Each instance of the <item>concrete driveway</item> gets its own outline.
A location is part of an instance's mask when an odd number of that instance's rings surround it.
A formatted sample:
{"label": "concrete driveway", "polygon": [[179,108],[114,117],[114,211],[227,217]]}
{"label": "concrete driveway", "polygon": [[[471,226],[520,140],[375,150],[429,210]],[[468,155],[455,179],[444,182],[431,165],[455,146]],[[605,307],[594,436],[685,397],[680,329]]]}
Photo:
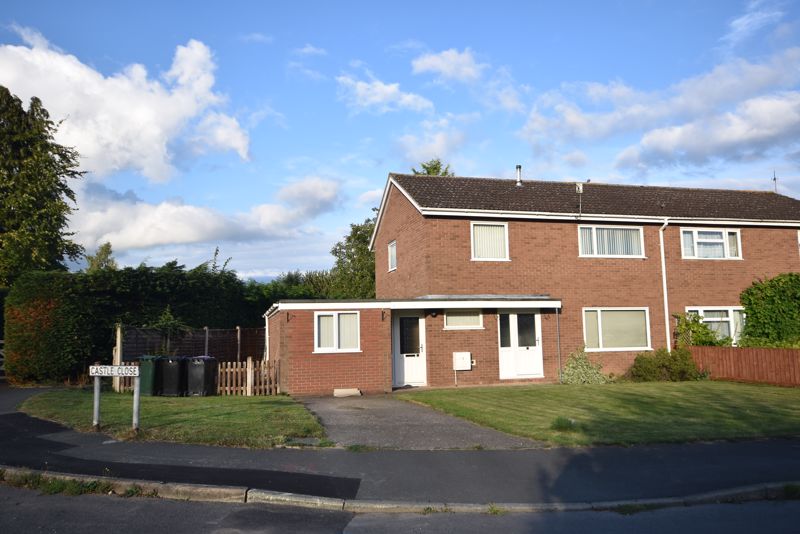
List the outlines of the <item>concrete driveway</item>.
{"label": "concrete driveway", "polygon": [[343,446],[363,445],[368,447],[406,450],[471,449],[503,450],[542,447],[533,440],[513,436],[459,419],[423,406],[396,399],[389,395],[337,398],[331,397],[301,398],[304,405],[317,416],[325,428],[329,439]]}

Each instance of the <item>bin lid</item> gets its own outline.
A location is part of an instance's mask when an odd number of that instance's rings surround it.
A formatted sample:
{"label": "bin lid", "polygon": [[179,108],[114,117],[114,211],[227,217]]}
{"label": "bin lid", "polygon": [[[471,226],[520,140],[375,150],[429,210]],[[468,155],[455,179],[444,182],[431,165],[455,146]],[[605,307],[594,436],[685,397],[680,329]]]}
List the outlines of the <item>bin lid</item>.
{"label": "bin lid", "polygon": [[207,355],[199,355],[201,356],[196,356],[189,358],[192,360],[211,360],[216,359],[211,356]]}
{"label": "bin lid", "polygon": [[146,361],[162,359],[163,358],[162,356],[150,355],[142,355],[137,358],[138,361]]}

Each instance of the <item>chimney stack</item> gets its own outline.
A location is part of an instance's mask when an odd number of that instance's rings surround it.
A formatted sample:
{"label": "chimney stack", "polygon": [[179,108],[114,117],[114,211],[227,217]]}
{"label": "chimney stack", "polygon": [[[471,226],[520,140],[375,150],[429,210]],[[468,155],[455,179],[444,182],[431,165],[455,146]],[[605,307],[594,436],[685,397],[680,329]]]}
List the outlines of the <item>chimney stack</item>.
{"label": "chimney stack", "polygon": [[518,187],[522,186],[522,167],[519,163],[516,166],[516,186]]}

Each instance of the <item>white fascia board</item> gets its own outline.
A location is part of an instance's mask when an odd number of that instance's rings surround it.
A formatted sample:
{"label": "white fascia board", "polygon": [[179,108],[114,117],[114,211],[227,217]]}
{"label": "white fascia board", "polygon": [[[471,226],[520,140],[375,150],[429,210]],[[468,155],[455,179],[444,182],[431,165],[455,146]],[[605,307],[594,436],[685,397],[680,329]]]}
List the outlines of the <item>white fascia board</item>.
{"label": "white fascia board", "polygon": [[445,208],[421,208],[420,212],[425,216],[476,218],[527,219],[581,221],[595,221],[646,224],[660,224],[668,218],[672,224],[710,225],[723,226],[772,226],[795,227],[800,228],[800,221],[755,219],[715,219],[693,218],[676,218],[669,216],[633,216],[604,214],[537,212],[492,210],[465,210]]}
{"label": "white fascia board", "polygon": [[375,226],[368,247],[370,251],[374,250],[374,241],[378,231],[383,215],[390,190],[390,186],[394,185],[421,214],[422,212],[422,208],[411,196],[408,192],[397,183],[393,178],[389,177],[385,186],[377,216]]}
{"label": "white fascia board", "polygon": [[352,302],[343,300],[339,302],[311,302],[305,303],[295,302],[275,304],[267,313],[269,317],[278,311],[289,310],[338,310],[342,311],[366,309],[417,310],[422,309],[474,309],[497,308],[513,309],[542,308],[553,309],[562,307],[561,301],[557,300],[418,300],[396,301]]}

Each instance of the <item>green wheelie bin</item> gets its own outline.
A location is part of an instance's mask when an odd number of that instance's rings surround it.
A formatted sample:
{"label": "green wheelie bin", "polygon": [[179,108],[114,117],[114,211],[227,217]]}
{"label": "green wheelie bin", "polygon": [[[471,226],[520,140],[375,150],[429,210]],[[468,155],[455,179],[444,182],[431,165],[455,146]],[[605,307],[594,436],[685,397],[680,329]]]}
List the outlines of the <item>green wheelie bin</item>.
{"label": "green wheelie bin", "polygon": [[161,357],[149,355],[138,357],[140,374],[140,394],[147,396],[155,396],[161,394]]}

